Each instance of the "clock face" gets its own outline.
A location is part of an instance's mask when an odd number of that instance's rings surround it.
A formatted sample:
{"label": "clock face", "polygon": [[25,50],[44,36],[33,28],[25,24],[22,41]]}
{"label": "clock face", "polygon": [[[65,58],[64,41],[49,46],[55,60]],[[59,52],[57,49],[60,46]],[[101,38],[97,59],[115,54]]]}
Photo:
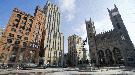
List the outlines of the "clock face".
{"label": "clock face", "polygon": [[120,13],[118,12],[114,12],[113,11],[112,16],[118,15]]}

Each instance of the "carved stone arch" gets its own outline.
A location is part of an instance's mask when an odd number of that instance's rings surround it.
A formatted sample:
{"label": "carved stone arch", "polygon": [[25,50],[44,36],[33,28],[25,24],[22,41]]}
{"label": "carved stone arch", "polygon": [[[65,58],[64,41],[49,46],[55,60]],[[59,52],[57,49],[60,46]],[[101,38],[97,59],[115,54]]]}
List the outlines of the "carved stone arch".
{"label": "carved stone arch", "polygon": [[114,63],[114,62],[111,50],[110,49],[106,49],[105,51],[106,57],[106,62],[108,66],[112,66]]}
{"label": "carved stone arch", "polygon": [[122,61],[123,58],[121,52],[122,51],[118,48],[114,47],[113,52],[114,57],[116,65],[117,64],[123,64],[123,59]]}
{"label": "carved stone arch", "polygon": [[98,57],[98,62],[100,66],[104,66],[105,64],[105,56],[103,51],[101,50],[100,49],[97,53]]}

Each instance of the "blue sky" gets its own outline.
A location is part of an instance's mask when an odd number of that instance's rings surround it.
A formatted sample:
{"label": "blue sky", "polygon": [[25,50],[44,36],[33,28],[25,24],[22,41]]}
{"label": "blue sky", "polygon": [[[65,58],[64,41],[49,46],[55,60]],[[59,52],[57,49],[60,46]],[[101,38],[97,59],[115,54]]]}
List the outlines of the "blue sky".
{"label": "blue sky", "polygon": [[[111,9],[114,8],[114,4],[116,4],[123,19],[124,23],[126,26],[129,34],[134,44],[135,44],[135,7],[135,0],[49,0],[53,3],[56,4],[60,7],[61,15],[61,24],[60,29],[63,34],[64,34],[65,38],[65,52],[67,52],[67,40],[68,36],[73,35],[71,34],[76,34],[80,36],[84,39],[86,38],[85,20],[89,20],[90,16],[92,19],[95,23],[97,33],[98,33],[112,29],[113,29],[108,13],[107,8]],[[41,6],[43,8],[46,2],[46,0],[0,0],[0,27],[6,27],[7,24],[10,17],[12,13],[12,10],[16,7],[25,12],[29,13],[33,15],[34,14],[34,10],[37,5]],[[88,44],[87,47],[86,45],[87,49],[88,49]]]}

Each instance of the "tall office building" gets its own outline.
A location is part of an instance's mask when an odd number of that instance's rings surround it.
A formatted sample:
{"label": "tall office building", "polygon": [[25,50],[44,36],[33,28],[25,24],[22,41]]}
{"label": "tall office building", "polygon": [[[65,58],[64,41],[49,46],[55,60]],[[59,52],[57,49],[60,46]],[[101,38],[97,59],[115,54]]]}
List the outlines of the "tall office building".
{"label": "tall office building", "polygon": [[48,64],[57,66],[59,65],[60,67],[63,63],[64,46],[64,37],[62,33],[61,33],[59,29],[60,27],[60,12],[58,6],[57,6],[53,4],[48,1],[44,7],[43,10],[45,14],[45,21],[44,26],[45,24],[45,31],[46,31],[45,33],[46,35],[44,43],[45,53],[45,61],[46,65],[48,62]]}
{"label": "tall office building", "polygon": [[68,37],[68,48],[69,60],[70,66],[77,66],[77,65],[81,59],[82,61],[83,59],[84,53],[83,55],[84,51],[83,53],[83,42],[82,38],[74,34],[74,35]]}

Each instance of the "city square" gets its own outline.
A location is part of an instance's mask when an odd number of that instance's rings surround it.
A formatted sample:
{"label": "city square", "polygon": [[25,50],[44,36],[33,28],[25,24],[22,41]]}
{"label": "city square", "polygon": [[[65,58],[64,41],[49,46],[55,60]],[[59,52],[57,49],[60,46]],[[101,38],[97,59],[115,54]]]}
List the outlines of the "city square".
{"label": "city square", "polygon": [[[110,1],[104,0],[99,1],[95,0],[96,1],[90,0],[84,1],[78,0],[80,1],[74,0],[55,0],[57,1],[49,0],[40,0],[26,1],[26,2],[22,0],[18,1],[17,0],[11,1],[6,0],[4,1],[0,1],[0,8],[4,11],[0,11],[0,71],[0,75],[94,75],[92,74],[99,75],[116,75],[135,75],[135,46],[134,31],[135,33],[134,26],[134,18],[135,20],[134,13],[135,13],[134,6],[134,0],[129,1],[127,0],[121,1],[123,0],[113,1],[115,0]],[[2,6],[7,5],[6,8]]]}
{"label": "city square", "polygon": [[130,75],[134,75],[135,71],[135,69],[128,68],[126,69],[122,68],[124,69],[117,67],[104,67],[104,68],[92,70],[91,68],[91,71],[82,70],[84,71],[79,70],[76,68],[54,68],[40,69],[25,70],[17,70],[11,69],[5,70],[1,70],[0,75],[94,75],[92,74],[97,75],[111,75],[109,74],[114,75],[114,74],[119,75],[125,75],[129,74]]}

